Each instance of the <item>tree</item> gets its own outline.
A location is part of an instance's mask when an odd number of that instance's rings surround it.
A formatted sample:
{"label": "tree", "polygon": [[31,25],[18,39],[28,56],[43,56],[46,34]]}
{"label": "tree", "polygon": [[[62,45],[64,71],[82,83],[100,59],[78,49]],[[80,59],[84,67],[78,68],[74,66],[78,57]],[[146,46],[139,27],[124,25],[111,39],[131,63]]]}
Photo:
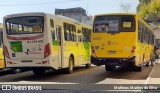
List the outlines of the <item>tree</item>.
{"label": "tree", "polygon": [[141,18],[143,18],[145,21],[153,23],[158,26],[159,24],[160,26],[160,0],[140,0],[140,2],[138,6],[137,7],[137,12]]}
{"label": "tree", "polygon": [[123,12],[129,12],[130,8],[131,10],[131,5],[126,3],[127,4],[122,4],[122,2],[120,6]]}

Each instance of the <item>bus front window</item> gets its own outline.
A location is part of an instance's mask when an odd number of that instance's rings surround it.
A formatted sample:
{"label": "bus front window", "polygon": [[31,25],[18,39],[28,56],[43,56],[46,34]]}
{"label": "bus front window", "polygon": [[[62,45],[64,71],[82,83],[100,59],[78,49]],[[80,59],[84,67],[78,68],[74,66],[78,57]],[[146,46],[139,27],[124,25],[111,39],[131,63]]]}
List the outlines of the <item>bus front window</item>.
{"label": "bus front window", "polygon": [[21,17],[9,18],[5,20],[7,33],[8,35],[12,35],[15,34],[13,35],[20,34],[29,34],[38,33],[42,33],[43,31],[44,22],[44,18],[39,16],[28,16],[26,17]]}

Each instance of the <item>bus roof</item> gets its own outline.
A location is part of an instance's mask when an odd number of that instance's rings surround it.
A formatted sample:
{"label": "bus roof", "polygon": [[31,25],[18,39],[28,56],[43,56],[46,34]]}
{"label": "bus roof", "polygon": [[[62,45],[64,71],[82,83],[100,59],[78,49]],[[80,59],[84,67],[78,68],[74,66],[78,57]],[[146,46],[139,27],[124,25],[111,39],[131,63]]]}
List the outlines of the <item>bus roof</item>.
{"label": "bus roof", "polygon": [[[7,18],[15,17],[22,16],[32,16],[36,15],[34,16],[40,15],[45,16],[43,15],[48,15],[57,17],[62,19],[74,21],[75,23],[80,24],[80,22],[76,20],[65,16],[59,15],[55,15],[43,12],[28,12],[26,13],[19,13],[7,15],[4,17]],[[86,23],[85,25],[87,25]],[[84,24],[84,23],[83,22],[83,24]]]}
{"label": "bus roof", "polygon": [[5,18],[15,17],[22,16],[27,16],[25,15],[29,16],[40,15],[45,15],[47,13],[39,12],[29,12],[25,13],[19,13],[7,15],[6,14]]}
{"label": "bus roof", "polygon": [[77,23],[81,23],[80,22],[76,20],[65,16],[59,15],[53,15],[63,19],[70,20],[71,20]]}
{"label": "bus roof", "polygon": [[99,16],[112,15],[138,15],[134,13],[107,13],[105,14],[98,14],[94,16]]}

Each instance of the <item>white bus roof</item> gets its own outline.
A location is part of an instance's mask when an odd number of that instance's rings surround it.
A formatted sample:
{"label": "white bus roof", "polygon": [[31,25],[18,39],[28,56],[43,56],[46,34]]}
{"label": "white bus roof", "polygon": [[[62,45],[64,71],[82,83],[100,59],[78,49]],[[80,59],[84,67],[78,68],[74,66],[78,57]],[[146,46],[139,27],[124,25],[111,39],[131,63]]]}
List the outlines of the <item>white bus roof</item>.
{"label": "white bus roof", "polygon": [[8,18],[13,17],[24,16],[28,16],[41,15],[45,15],[45,13],[41,12],[30,12],[26,13],[19,13],[7,15],[4,17]]}
{"label": "white bus roof", "polygon": [[68,20],[71,20],[75,22],[80,23],[80,22],[76,20],[65,16],[59,15],[53,15],[58,17],[61,18]]}
{"label": "white bus roof", "polygon": [[47,15],[54,16],[65,19],[70,20],[77,22],[79,22],[77,20],[67,17],[59,15],[55,15],[47,13],[41,12],[28,12],[26,13],[19,13],[7,15],[4,17],[8,18],[13,17],[24,16],[28,16],[41,15]]}
{"label": "white bus roof", "polygon": [[[79,24],[80,22],[76,20],[65,16],[59,15],[55,15],[43,12],[29,12],[25,13],[19,13],[7,15],[3,18],[8,18],[22,16],[33,16],[42,15],[40,16],[48,15],[53,16],[67,20],[71,20]],[[82,24],[84,24],[83,22]],[[87,25],[86,23],[85,25]]]}

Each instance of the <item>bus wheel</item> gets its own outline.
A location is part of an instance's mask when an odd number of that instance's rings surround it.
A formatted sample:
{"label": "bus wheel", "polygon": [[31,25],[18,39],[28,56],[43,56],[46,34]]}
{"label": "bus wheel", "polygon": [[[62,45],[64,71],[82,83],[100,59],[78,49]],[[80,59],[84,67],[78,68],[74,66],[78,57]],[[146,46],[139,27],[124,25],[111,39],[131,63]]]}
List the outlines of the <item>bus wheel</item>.
{"label": "bus wheel", "polygon": [[11,72],[13,74],[21,73],[21,69],[11,69],[10,73]]}
{"label": "bus wheel", "polygon": [[149,67],[150,62],[147,62],[146,67]]}
{"label": "bus wheel", "polygon": [[65,71],[67,74],[71,74],[73,71],[74,66],[73,63],[73,58],[71,56],[69,59],[69,65],[68,63],[69,67],[68,68],[67,67]]}
{"label": "bus wheel", "polygon": [[143,64],[142,62],[141,66],[137,67],[136,68],[137,71],[141,72],[143,68]]}
{"label": "bus wheel", "polygon": [[90,68],[91,67],[91,63],[89,63],[85,64],[86,69],[87,68]]}
{"label": "bus wheel", "polygon": [[32,70],[35,75],[43,75],[45,72],[45,68],[33,68]]}
{"label": "bus wheel", "polygon": [[113,71],[115,68],[115,66],[105,65],[105,70],[108,71]]}

